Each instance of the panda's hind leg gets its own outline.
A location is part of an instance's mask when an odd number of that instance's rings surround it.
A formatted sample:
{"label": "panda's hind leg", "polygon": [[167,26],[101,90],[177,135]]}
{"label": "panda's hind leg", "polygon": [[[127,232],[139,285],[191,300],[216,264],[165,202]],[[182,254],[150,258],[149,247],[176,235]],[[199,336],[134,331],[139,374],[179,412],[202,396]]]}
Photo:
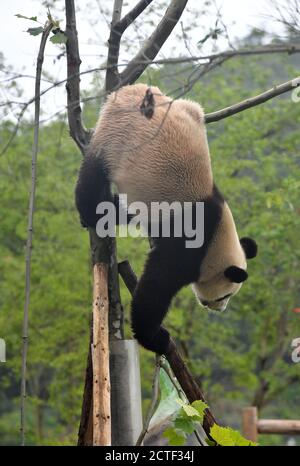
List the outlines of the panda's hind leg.
{"label": "panda's hind leg", "polygon": [[113,202],[113,198],[111,192],[109,174],[104,158],[104,153],[102,150],[100,154],[88,153],[84,158],[80,167],[78,179],[75,191],[75,198],[76,206],[79,212],[81,222],[84,227],[91,227],[95,228],[97,222],[100,216],[96,214],[96,210],[97,206],[100,202],[107,201]]}

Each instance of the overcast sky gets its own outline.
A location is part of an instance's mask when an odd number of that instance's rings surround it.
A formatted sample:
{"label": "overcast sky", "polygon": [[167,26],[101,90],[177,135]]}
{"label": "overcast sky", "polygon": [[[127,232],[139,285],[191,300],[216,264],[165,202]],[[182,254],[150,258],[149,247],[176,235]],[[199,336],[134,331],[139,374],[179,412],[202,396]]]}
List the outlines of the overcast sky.
{"label": "overcast sky", "polygon": [[[0,41],[0,50],[4,55],[7,64],[13,65],[14,71],[34,75],[37,51],[39,44],[39,38],[31,36],[25,32],[28,27],[34,27],[35,23],[16,18],[15,14],[19,13],[29,16],[37,15],[43,22],[46,14],[40,2],[36,0],[2,0],[0,8],[1,16]],[[275,30],[276,25],[266,16],[270,11],[267,0],[226,0],[220,1],[216,0],[216,5],[222,9],[224,23],[229,26],[229,35],[232,40],[236,37],[244,37],[253,26]],[[99,11],[95,0],[95,11],[87,5],[93,4],[93,0],[77,0],[77,5],[84,9],[84,14],[78,13],[77,18],[80,43],[80,49],[83,60],[82,70],[94,67],[101,66],[101,55],[106,52],[102,45],[98,44],[94,33],[95,29],[89,24],[89,11],[98,17]],[[53,61],[60,51],[58,47],[48,42],[46,50],[45,69],[50,71],[52,76],[56,79],[61,79],[65,77],[65,59]],[[46,105],[51,106],[51,111],[58,106],[62,106],[63,91],[57,90],[46,97]],[[33,94],[35,80],[23,79],[21,83],[25,91],[25,97],[30,98]],[[97,32],[106,39],[108,32],[105,21],[99,17],[99,25],[97,25]],[[162,51],[164,56],[170,55],[171,45],[175,45],[171,38]],[[199,9],[199,5],[205,3],[198,0],[189,0],[189,5]],[[113,0],[100,0],[100,4],[106,7],[113,5]],[[91,79],[90,75],[83,80],[83,87],[87,86]],[[197,39],[193,45],[193,37],[191,47],[195,53]],[[137,0],[129,0],[129,6],[135,4]],[[155,0],[153,5],[159,4],[160,0]],[[188,20],[183,16],[186,25]],[[4,94],[0,92],[1,100]],[[179,51],[182,44],[178,44]]]}

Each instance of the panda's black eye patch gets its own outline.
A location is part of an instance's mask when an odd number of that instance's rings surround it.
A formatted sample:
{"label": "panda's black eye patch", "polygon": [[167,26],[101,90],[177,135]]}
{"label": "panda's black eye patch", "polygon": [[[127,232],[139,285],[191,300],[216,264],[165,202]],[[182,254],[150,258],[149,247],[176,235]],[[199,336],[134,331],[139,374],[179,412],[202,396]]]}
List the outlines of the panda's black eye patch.
{"label": "panda's black eye patch", "polygon": [[215,302],[221,302],[223,300],[232,296],[232,294],[228,294],[224,296],[215,300]]}

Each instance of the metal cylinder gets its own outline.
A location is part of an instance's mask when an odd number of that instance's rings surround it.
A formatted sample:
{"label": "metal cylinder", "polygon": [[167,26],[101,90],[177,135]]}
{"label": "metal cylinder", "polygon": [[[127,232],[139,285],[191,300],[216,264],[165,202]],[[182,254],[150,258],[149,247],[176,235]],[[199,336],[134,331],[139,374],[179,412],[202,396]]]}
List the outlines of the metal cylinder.
{"label": "metal cylinder", "polygon": [[116,340],[110,342],[110,368],[111,390],[112,439],[112,446],[134,446],[143,427],[142,414],[140,373],[139,356],[138,343],[134,340]]}

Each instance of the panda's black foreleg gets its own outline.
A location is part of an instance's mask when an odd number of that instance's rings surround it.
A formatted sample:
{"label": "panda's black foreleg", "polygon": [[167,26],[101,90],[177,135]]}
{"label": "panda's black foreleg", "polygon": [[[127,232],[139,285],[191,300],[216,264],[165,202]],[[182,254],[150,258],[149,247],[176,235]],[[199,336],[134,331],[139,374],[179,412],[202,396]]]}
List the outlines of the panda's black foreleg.
{"label": "panda's black foreleg", "polygon": [[151,351],[161,354],[166,354],[169,348],[170,336],[167,330],[161,325],[170,305],[172,298],[184,284],[180,276],[180,272],[170,260],[170,256],[164,251],[159,248],[154,247],[150,253],[143,273],[135,291],[132,303],[132,328],[134,336],[142,346]]}

